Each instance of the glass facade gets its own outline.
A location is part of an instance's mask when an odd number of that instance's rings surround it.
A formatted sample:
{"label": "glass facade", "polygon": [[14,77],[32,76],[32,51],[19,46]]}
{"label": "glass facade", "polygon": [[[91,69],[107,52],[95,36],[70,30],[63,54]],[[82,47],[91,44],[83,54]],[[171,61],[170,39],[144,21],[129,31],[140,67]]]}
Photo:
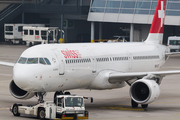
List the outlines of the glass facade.
{"label": "glass facade", "polygon": [[[155,11],[157,3],[158,0],[91,0],[91,5],[90,12],[108,13],[115,13],[120,14],[118,13],[125,14],[138,14],[153,15]],[[167,6],[166,15],[169,16],[180,16],[180,0],[167,0]]]}

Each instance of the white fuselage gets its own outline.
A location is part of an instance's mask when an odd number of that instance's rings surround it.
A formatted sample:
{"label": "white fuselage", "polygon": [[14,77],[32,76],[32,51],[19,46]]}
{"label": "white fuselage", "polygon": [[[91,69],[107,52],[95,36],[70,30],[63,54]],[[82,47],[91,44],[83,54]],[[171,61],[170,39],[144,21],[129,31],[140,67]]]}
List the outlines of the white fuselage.
{"label": "white fuselage", "polygon": [[[16,63],[14,67],[14,80],[17,85],[22,89],[31,92],[51,92],[63,90],[76,89],[92,89],[91,84],[99,73],[104,70],[109,70],[121,72],[138,72],[155,71],[159,70],[161,66],[166,62],[165,53],[169,51],[167,47],[163,45],[157,44],[152,44],[143,42],[141,43],[98,43],[76,44],[57,44],[39,45],[32,47],[28,49],[22,53],[21,57],[30,58],[48,58],[52,65],[34,64],[24,64]],[[124,87],[124,81],[120,86],[116,87],[112,87],[111,89],[115,88]]]}

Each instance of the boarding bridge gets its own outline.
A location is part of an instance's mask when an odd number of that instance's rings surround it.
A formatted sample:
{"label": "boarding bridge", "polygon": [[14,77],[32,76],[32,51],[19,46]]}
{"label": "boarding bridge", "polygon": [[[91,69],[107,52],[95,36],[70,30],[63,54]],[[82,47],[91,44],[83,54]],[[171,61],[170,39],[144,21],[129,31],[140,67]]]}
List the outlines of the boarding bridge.
{"label": "boarding bridge", "polygon": [[7,7],[0,11],[0,27],[1,29],[4,25],[4,23],[8,23],[9,22],[17,16],[21,14],[22,12],[22,4],[16,3],[11,3],[13,4],[9,4]]}
{"label": "boarding bridge", "polygon": [[[24,13],[28,12],[29,13],[48,13],[61,14],[65,14],[82,15],[87,15],[89,11],[89,5],[87,4],[85,4],[87,0],[14,0],[12,4],[12,0],[4,0],[6,4],[10,3],[9,4],[7,7],[0,11],[0,29],[2,29],[5,23],[9,23],[10,22],[16,17],[24,12]],[[1,0],[0,2],[1,4]]]}

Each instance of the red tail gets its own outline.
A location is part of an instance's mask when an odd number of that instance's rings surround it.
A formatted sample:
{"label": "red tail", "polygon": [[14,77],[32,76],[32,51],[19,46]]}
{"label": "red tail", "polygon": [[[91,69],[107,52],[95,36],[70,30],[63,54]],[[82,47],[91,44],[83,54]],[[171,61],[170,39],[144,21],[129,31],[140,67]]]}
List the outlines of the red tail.
{"label": "red tail", "polygon": [[165,13],[166,9],[166,0],[158,0],[157,6],[156,9],[153,20],[149,34],[149,35],[146,41],[149,42],[162,43],[164,28]]}

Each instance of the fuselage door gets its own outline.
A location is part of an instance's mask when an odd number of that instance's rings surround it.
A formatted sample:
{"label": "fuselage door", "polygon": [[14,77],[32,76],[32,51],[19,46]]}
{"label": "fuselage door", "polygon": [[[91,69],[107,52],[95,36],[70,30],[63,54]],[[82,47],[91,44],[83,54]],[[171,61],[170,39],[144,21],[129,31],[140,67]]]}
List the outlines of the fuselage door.
{"label": "fuselage door", "polygon": [[95,73],[97,68],[96,69],[97,65],[96,58],[95,57],[91,50],[88,49],[89,52],[91,56],[91,61],[92,59],[91,63],[92,61],[92,73]]}
{"label": "fuselage door", "polygon": [[128,58],[129,64],[129,70],[132,69],[132,57],[131,53],[127,51]]}
{"label": "fuselage door", "polygon": [[59,65],[59,75],[64,75],[65,73],[65,61],[60,53],[57,49],[53,49],[54,54],[55,53],[57,60],[59,64],[58,67]]}

